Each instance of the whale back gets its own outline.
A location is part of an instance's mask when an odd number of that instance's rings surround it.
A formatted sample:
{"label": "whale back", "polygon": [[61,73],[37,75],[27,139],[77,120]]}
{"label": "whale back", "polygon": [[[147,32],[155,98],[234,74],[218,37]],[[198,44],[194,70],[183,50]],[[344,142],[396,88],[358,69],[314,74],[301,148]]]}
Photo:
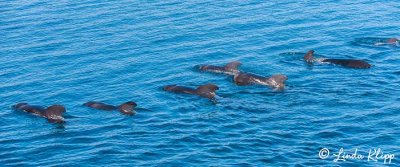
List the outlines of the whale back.
{"label": "whale back", "polygon": [[44,115],[45,107],[37,105],[30,105],[27,103],[19,103],[11,107],[15,110],[17,110],[33,114],[35,115],[44,117]]}
{"label": "whale back", "polygon": [[201,92],[214,92],[219,89],[219,87],[213,84],[207,84],[205,85],[199,86],[196,90],[200,91]]}
{"label": "whale back", "polygon": [[164,86],[163,89],[166,91],[177,93],[185,93],[194,94],[192,93],[196,90],[188,87],[183,86],[171,85],[166,85],[168,86]]}
{"label": "whale back", "polygon": [[370,68],[371,66],[370,64],[362,60],[343,59],[326,59],[322,62],[328,62],[330,63],[339,65],[352,68]]}
{"label": "whale back", "polygon": [[264,80],[264,77],[249,73],[241,72],[237,73],[239,74],[234,75],[233,79],[235,83],[236,84],[240,86],[249,85],[254,84],[254,81],[255,79]]}
{"label": "whale back", "polygon": [[88,107],[96,109],[110,111],[115,110],[118,108],[112,105],[109,105],[101,102],[91,101],[89,102],[88,102],[84,104],[83,105]]}
{"label": "whale back", "polygon": [[238,73],[238,66],[239,66],[242,64],[238,61],[234,61],[229,63],[224,66],[205,65],[200,65],[199,68],[200,71],[207,71],[216,73],[220,73],[228,75],[234,75]]}

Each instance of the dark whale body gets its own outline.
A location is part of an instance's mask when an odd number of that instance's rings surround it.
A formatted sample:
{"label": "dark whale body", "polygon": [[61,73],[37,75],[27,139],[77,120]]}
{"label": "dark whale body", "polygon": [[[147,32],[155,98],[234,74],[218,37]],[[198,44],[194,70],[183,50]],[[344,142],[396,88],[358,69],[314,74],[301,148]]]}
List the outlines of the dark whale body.
{"label": "dark whale body", "polygon": [[63,123],[65,122],[63,117],[62,114],[67,111],[66,110],[64,106],[60,105],[53,105],[49,107],[46,108],[42,106],[34,105],[30,105],[27,103],[19,103],[11,107],[15,110],[23,111],[35,115],[46,118],[49,122],[54,123]]}
{"label": "dark whale body", "polygon": [[266,77],[254,74],[241,72],[236,75],[233,77],[235,84],[236,84],[240,86],[257,84],[258,85],[265,85],[277,88],[284,88],[285,84],[285,81],[288,79],[287,76],[280,74],[274,75],[270,77]]}
{"label": "dark whale body", "polygon": [[216,95],[215,92],[215,91],[219,89],[219,87],[213,84],[207,84],[205,85],[199,86],[199,87],[195,89],[183,86],[172,85],[168,85],[164,87],[164,90],[167,91],[177,93],[181,93],[188,94],[197,95],[201,97],[212,99],[214,99]]}
{"label": "dark whale body", "polygon": [[118,106],[109,105],[101,102],[100,102],[91,101],[84,104],[83,105],[88,107],[100,110],[110,111],[117,110],[123,114],[129,115],[133,115],[135,114],[133,110],[137,105],[136,103],[131,101],[127,102],[124,103]]}
{"label": "dark whale body", "polygon": [[199,68],[200,71],[204,71],[216,73],[220,73],[228,75],[234,75],[238,73],[239,72],[238,67],[242,64],[238,61],[233,61],[235,62],[231,62],[224,66],[205,65],[200,65]]}
{"label": "dark whale body", "polygon": [[333,64],[339,65],[352,68],[370,68],[371,66],[370,64],[362,60],[342,59],[325,59],[321,61],[323,62],[327,62]]}
{"label": "dark whale body", "polygon": [[307,63],[311,64],[314,62],[318,62],[327,63],[344,66],[344,67],[355,68],[362,68],[360,69],[370,68],[371,66],[370,64],[362,60],[348,59],[332,59],[328,58],[316,59],[314,57],[314,52],[315,51],[311,50],[304,55],[304,59]]}

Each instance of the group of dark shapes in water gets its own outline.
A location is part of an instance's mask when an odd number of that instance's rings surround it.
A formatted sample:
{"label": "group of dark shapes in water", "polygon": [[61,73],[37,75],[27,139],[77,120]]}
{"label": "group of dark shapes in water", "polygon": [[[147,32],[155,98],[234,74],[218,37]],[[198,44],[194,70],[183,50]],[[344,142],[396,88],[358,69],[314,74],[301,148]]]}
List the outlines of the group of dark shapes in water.
{"label": "group of dark shapes in water", "polygon": [[[45,107],[36,105],[31,105],[27,103],[19,103],[11,107],[15,110],[23,111],[34,115],[46,118],[49,122],[54,123],[65,123],[64,119],[63,114],[66,110],[64,106],[60,105],[53,105],[49,107]],[[82,105],[84,106],[100,110],[109,111],[114,111],[116,110],[126,115],[134,115],[135,113],[134,109],[138,105],[134,102],[130,101],[117,106],[110,105],[99,102],[92,101],[84,104]]]}
{"label": "group of dark shapes in water", "polygon": [[[287,80],[287,76],[280,74],[275,75],[268,77],[266,77],[250,73],[238,71],[238,67],[242,64],[239,61],[235,61],[230,63],[225,66],[204,65],[200,65],[199,68],[200,71],[204,71],[223,74],[233,76],[233,80],[235,84],[242,86],[247,85],[253,85],[255,84],[260,85],[264,85],[281,89],[285,86],[284,82]],[[219,89],[219,87],[213,84],[206,84],[199,87],[195,89],[183,86],[171,85],[164,86],[164,90],[176,93],[181,93],[192,94],[207,98],[214,100],[215,96],[216,96],[215,91]]]}
{"label": "group of dark shapes in water", "polygon": [[[283,89],[285,85],[285,81],[289,78],[285,75],[281,74],[276,74],[269,77],[262,76],[255,74],[240,71],[238,68],[241,64],[239,61],[234,61],[224,66],[206,65],[200,65],[198,69],[203,72],[210,72],[223,74],[228,75],[233,77],[233,81],[236,85],[240,86],[251,85],[265,85],[274,88],[279,89]],[[315,50],[310,50],[306,53],[305,53],[303,58],[306,63],[310,65],[315,63],[339,65],[344,67],[351,68],[366,69],[371,67],[372,65],[367,62],[363,60],[349,59],[344,59],[326,58],[320,57],[316,58],[314,54]],[[177,93],[191,94],[196,95],[214,100],[216,95],[215,91],[219,89],[218,85],[212,84],[208,84],[197,87],[199,88],[191,88],[183,86],[171,85],[164,86],[164,90],[167,91]],[[399,46],[400,39],[395,38],[359,38],[355,41],[363,45],[367,44],[375,46],[392,45]]]}
{"label": "group of dark shapes in water", "polygon": [[[198,70],[204,72],[208,72],[224,74],[232,77],[234,83],[239,86],[252,85],[263,85],[278,89],[283,89],[285,85],[285,81],[289,78],[285,75],[281,74],[276,74],[269,77],[262,76],[255,74],[241,71],[237,68],[242,64],[238,61],[234,61],[224,66],[206,65],[200,65]],[[12,106],[12,109],[26,112],[38,116],[46,118],[50,123],[65,123],[63,115],[66,111],[65,107],[61,105],[53,105],[49,107],[45,107],[36,105],[31,105],[27,103],[19,103]],[[304,61],[309,64],[318,63],[325,63],[343,66],[343,67],[365,69],[371,67],[371,65],[365,61],[361,60],[349,59],[317,58],[314,57],[314,50],[309,50],[303,57]],[[215,92],[220,88],[214,84],[206,84],[196,88],[192,88],[183,86],[171,85],[164,86],[164,90],[169,92],[189,94],[196,95],[213,100],[217,96]],[[100,102],[91,101],[83,104],[84,106],[95,109],[107,111],[118,111],[126,115],[134,115],[137,104],[131,101],[122,104],[118,106],[111,105]],[[399,46],[400,39],[395,38],[360,38],[355,41],[361,44],[367,44],[376,46],[391,45]]]}

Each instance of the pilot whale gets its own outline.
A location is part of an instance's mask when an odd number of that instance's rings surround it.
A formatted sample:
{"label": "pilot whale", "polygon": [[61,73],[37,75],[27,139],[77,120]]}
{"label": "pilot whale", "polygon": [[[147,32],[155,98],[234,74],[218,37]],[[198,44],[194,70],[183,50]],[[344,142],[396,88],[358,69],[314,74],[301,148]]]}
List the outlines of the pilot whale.
{"label": "pilot whale", "polygon": [[30,105],[27,103],[19,103],[11,107],[15,110],[23,111],[34,115],[46,118],[49,122],[54,123],[63,123],[65,122],[63,117],[62,114],[67,111],[66,110],[64,106],[60,105],[53,105],[49,107],[46,108],[46,107],[35,105]]}
{"label": "pilot whale", "polygon": [[215,91],[219,89],[220,88],[216,85],[212,84],[208,84],[200,86],[199,87],[195,89],[193,88],[183,86],[171,85],[164,86],[164,90],[167,91],[176,93],[180,93],[196,95],[213,100],[215,100],[215,95],[216,97]]}
{"label": "pilot whale", "polygon": [[346,67],[353,68],[370,68],[371,66],[370,64],[365,61],[361,60],[349,59],[339,59],[321,58],[314,58],[314,50],[309,50],[303,57],[306,62],[310,64],[311,64],[314,62],[327,63],[339,65]]}
{"label": "pilot whale", "polygon": [[235,62],[231,62],[224,66],[205,65],[200,65],[199,68],[200,71],[204,71],[216,73],[220,73],[228,75],[234,75],[238,73],[239,72],[238,67],[242,64],[238,61],[233,61]]}
{"label": "pilot whale", "polygon": [[389,45],[399,45],[400,40],[396,38],[390,38],[388,39],[382,39],[375,41],[374,45],[376,46]]}
{"label": "pilot whale", "polygon": [[240,86],[249,85],[255,85],[253,84],[260,85],[264,85],[280,89],[283,89],[285,85],[285,81],[289,78],[285,75],[279,74],[271,76],[272,77],[266,77],[254,74],[241,72],[239,73],[233,77],[234,83]]}
{"label": "pilot whale", "polygon": [[101,110],[110,111],[117,110],[123,114],[129,115],[133,115],[135,114],[134,109],[137,105],[136,103],[131,101],[120,104],[122,105],[117,106],[109,105],[101,102],[91,101],[89,102],[83,104],[83,105],[88,107]]}
{"label": "pilot whale", "polygon": [[390,38],[386,38],[368,37],[365,37],[361,38],[356,38],[353,42],[353,43],[358,45],[375,46],[400,46],[400,39],[392,37]]}
{"label": "pilot whale", "polygon": [[387,40],[387,43],[390,44],[399,44],[399,42],[400,40],[396,38],[391,38]]}

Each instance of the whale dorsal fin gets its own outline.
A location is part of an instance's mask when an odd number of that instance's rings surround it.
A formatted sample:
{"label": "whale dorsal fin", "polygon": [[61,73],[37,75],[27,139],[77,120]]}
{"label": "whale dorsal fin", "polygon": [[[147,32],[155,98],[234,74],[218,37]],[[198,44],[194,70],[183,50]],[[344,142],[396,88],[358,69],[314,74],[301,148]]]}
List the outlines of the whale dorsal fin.
{"label": "whale dorsal fin", "polygon": [[271,78],[280,83],[286,82],[285,81],[289,78],[285,75],[281,74],[277,74],[273,75],[269,78]]}
{"label": "whale dorsal fin", "polygon": [[64,117],[63,119],[62,114],[66,111],[64,107],[65,106],[59,105],[53,105],[45,109],[44,113],[44,117],[48,119],[49,122],[60,123],[64,122]]}
{"label": "whale dorsal fin", "polygon": [[132,115],[135,114],[133,110],[134,110],[134,109],[137,105],[136,103],[132,101],[127,101],[129,102],[126,102],[120,105],[119,107],[119,111],[124,114],[128,115]]}
{"label": "whale dorsal fin", "polygon": [[312,62],[314,58],[313,54],[314,56],[314,50],[310,50],[305,54],[304,59],[305,61],[309,63],[313,63]]}
{"label": "whale dorsal fin", "polygon": [[238,70],[238,68],[241,64],[242,63],[238,61],[234,61],[229,63],[225,66],[225,69],[230,70]]}
{"label": "whale dorsal fin", "polygon": [[195,90],[202,92],[214,92],[219,89],[219,87],[213,84],[208,84],[200,86]]}

